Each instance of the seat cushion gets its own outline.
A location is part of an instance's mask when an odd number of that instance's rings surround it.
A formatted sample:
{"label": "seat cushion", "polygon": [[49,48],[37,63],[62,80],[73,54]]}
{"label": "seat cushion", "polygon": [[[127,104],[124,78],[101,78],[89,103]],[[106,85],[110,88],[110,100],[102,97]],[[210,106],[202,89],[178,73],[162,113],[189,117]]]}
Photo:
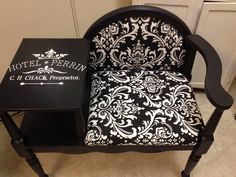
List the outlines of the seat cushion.
{"label": "seat cushion", "polygon": [[102,71],[92,74],[91,99],[89,108],[88,127],[87,134],[85,140],[85,144],[90,145],[138,145],[177,146],[193,146],[197,143],[199,131],[203,129],[203,122],[196,102],[194,96],[193,91],[189,84],[189,82],[181,73],[166,71],[131,71],[122,70],[118,71]]}

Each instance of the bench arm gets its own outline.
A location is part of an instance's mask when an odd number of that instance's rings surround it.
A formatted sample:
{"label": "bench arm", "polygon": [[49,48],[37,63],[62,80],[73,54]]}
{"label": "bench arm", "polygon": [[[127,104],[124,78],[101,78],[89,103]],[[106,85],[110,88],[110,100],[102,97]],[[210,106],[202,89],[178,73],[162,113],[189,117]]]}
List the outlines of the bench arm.
{"label": "bench arm", "polygon": [[225,90],[222,86],[221,84],[222,66],[221,61],[217,53],[213,47],[204,39],[201,36],[197,35],[190,35],[186,37],[187,42],[195,48],[203,57],[206,64],[206,68],[205,87],[205,91],[208,98],[212,105],[213,105],[218,109],[223,110],[227,109],[231,107],[233,103],[233,100],[231,96]]}

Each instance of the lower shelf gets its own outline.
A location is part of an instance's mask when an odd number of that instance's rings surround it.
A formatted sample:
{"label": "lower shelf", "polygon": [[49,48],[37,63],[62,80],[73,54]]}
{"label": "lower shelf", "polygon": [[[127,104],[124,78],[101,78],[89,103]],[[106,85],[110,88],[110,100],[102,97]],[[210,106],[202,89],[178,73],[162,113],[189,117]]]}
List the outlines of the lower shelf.
{"label": "lower shelf", "polygon": [[75,113],[73,112],[26,112],[22,124],[20,128],[22,133],[23,133],[25,146],[32,149],[37,148],[43,147],[46,148],[62,146],[71,146],[81,144],[82,142],[79,138],[76,133],[76,128]]}
{"label": "lower shelf", "polygon": [[83,142],[84,137],[80,139],[77,135],[76,127],[76,117],[74,112],[29,112],[25,114],[22,124],[20,128],[23,134],[25,147],[34,151],[35,152],[52,152],[75,153],[103,152],[115,153],[120,152],[134,151],[143,152],[159,152],[171,150],[192,150],[195,146],[135,146],[131,145],[123,146],[114,145],[106,146],[86,146]]}

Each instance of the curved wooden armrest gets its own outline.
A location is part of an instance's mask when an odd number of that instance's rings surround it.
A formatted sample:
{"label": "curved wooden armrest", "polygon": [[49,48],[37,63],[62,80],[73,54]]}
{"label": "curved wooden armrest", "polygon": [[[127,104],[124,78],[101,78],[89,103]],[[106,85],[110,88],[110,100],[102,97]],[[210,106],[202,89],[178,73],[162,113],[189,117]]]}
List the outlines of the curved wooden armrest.
{"label": "curved wooden armrest", "polygon": [[211,103],[212,104],[217,108],[223,110],[227,109],[231,107],[233,103],[233,100],[231,96],[225,90],[222,86],[221,84],[222,66],[221,61],[217,53],[213,47],[204,39],[201,36],[197,35],[190,35],[186,37],[187,42],[198,50],[203,57],[206,64],[206,68],[205,87],[205,91],[208,98]]}

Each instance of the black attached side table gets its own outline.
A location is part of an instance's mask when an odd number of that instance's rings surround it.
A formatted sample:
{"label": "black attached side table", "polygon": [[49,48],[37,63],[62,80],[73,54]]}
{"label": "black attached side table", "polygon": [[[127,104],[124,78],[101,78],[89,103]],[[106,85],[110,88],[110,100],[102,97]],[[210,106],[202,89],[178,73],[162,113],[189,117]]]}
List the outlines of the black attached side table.
{"label": "black attached side table", "polygon": [[[61,150],[65,147],[74,146],[82,144],[82,140],[85,133],[84,115],[83,108],[86,101],[85,93],[86,89],[86,68],[89,50],[89,44],[87,40],[83,39],[23,39],[23,40],[0,86],[0,115],[5,126],[12,140],[11,143],[18,155],[24,158],[35,172],[41,177],[47,177],[43,169],[34,152]],[[26,111],[20,128],[18,128],[7,112],[11,111]]]}

